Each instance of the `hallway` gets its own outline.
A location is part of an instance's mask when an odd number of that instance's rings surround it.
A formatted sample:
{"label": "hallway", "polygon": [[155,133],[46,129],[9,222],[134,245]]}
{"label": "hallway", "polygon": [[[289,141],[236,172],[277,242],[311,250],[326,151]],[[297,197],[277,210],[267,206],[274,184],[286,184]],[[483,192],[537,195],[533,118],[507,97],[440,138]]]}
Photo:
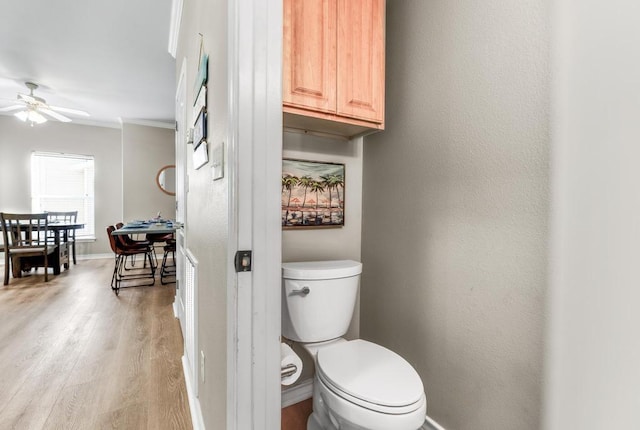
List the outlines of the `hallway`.
{"label": "hallway", "polygon": [[113,259],[80,261],[70,269],[44,283],[41,268],[38,274],[10,280],[9,285],[0,289],[0,421],[3,429],[186,429],[192,429],[181,360],[183,343],[178,321],[173,314],[174,285],[162,286],[157,279],[155,287],[124,288],[117,298],[109,288]]}

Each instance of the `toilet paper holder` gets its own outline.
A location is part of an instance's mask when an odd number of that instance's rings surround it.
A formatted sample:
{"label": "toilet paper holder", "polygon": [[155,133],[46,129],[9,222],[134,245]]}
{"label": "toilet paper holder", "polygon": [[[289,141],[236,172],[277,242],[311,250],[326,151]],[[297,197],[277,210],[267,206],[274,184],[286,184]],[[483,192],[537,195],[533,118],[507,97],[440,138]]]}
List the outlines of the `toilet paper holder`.
{"label": "toilet paper holder", "polygon": [[290,364],[286,366],[281,368],[281,379],[287,378],[288,377],[296,373],[298,368],[295,364]]}

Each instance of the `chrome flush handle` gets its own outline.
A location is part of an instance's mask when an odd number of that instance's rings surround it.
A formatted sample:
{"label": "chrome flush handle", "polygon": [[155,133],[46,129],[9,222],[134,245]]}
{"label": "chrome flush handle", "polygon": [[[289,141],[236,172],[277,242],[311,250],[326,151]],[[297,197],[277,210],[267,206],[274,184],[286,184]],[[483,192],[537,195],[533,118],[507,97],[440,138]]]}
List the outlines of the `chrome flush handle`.
{"label": "chrome flush handle", "polygon": [[310,288],[307,286],[306,286],[301,289],[291,291],[290,295],[298,295],[307,296],[310,292]]}

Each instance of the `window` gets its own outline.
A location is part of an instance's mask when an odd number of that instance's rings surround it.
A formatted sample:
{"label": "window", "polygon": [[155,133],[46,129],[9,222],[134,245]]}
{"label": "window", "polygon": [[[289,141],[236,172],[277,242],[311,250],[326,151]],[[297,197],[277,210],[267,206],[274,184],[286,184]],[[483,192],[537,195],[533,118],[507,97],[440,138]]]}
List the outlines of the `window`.
{"label": "window", "polygon": [[33,152],[31,159],[31,181],[32,211],[36,213],[48,211],[78,211],[78,222],[85,224],[85,228],[76,232],[76,239],[95,239],[94,192],[94,157],[89,156],[53,153]]}

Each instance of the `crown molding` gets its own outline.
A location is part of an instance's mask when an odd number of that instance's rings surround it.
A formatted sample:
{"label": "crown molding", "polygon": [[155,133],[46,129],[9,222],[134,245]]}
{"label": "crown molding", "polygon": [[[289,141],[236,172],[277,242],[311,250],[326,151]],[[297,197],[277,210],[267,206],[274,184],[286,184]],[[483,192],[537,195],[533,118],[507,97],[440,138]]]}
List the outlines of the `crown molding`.
{"label": "crown molding", "polygon": [[121,124],[131,124],[152,127],[163,128],[175,130],[175,122],[167,122],[147,120],[134,119],[120,118]]}

